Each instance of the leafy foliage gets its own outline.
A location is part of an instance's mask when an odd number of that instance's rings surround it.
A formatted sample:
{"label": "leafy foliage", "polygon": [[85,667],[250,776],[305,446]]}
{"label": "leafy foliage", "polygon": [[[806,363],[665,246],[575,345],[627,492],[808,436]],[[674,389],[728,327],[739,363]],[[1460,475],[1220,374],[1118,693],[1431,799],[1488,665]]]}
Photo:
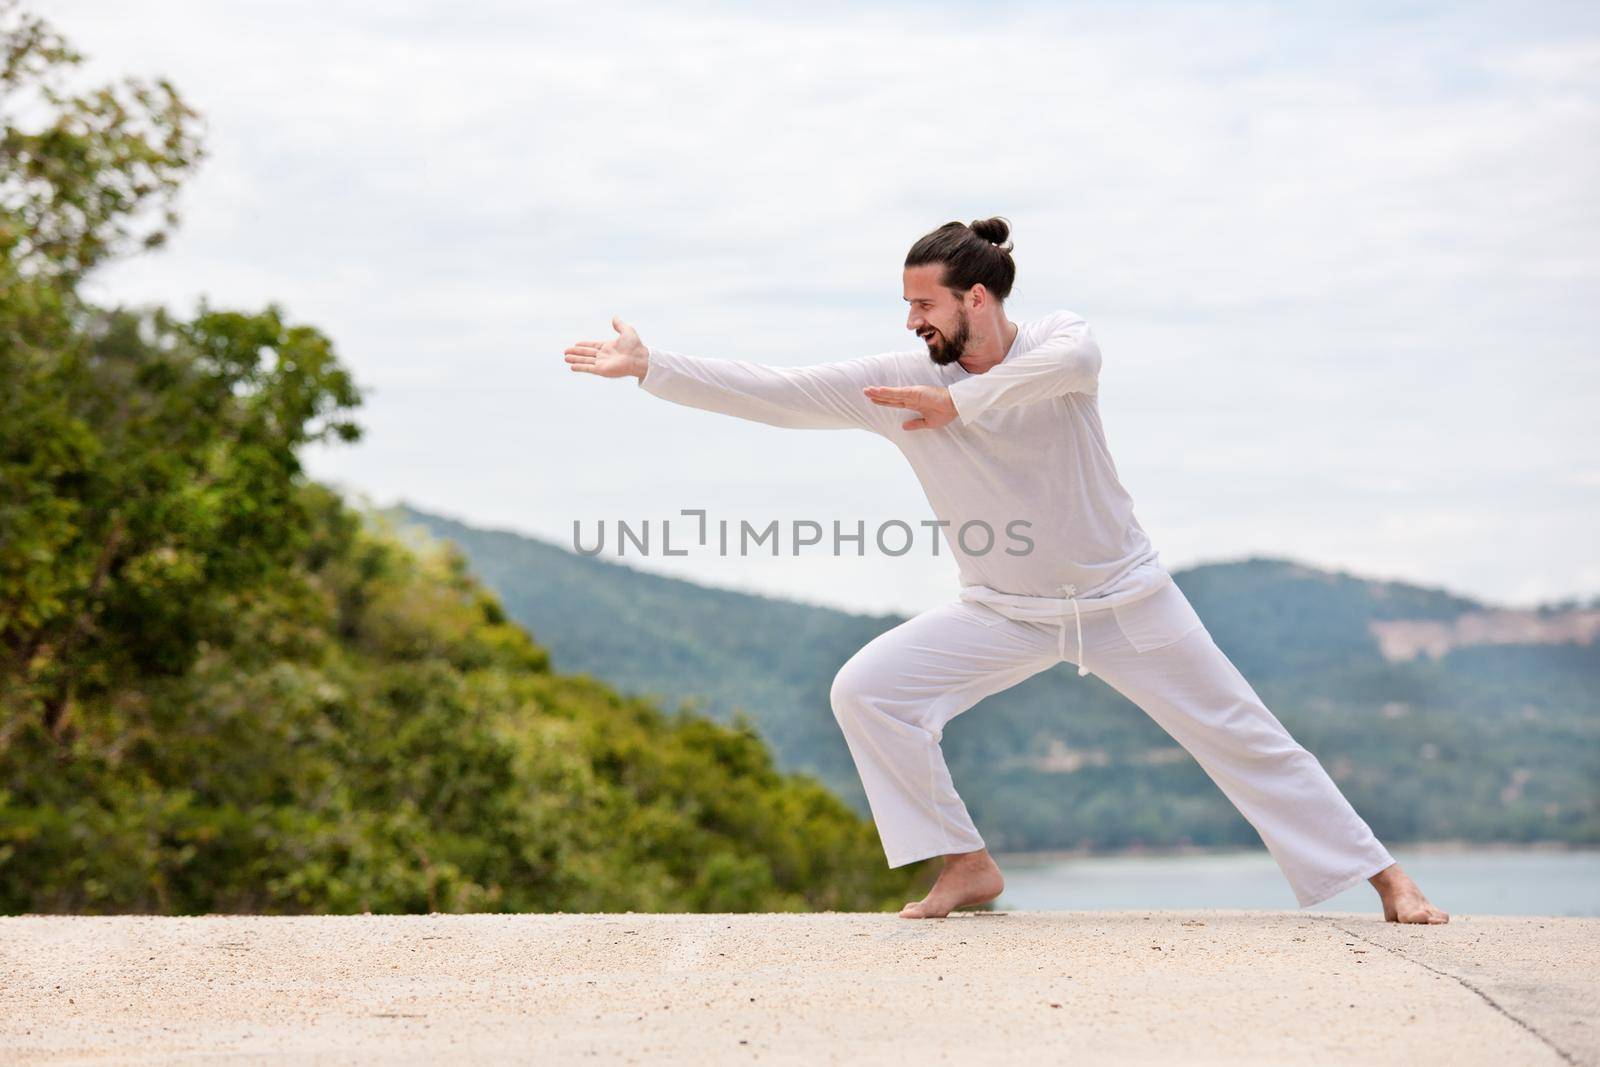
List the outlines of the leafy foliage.
{"label": "leafy foliage", "polygon": [[887,872],[874,831],[815,781],[778,775],[764,746],[747,724],[724,727],[682,709],[670,715],[592,680],[550,674],[546,655],[468,574],[460,553],[443,549],[421,556],[352,512],[328,490],[308,484],[297,503],[312,525],[294,567],[235,599],[231,640],[207,647],[185,673],[144,678],[84,704],[65,744],[37,717],[10,713],[0,760],[6,792],[0,811],[0,910],[96,911],[743,910],[879,907],[905,899],[907,871]]}
{"label": "leafy foliage", "polygon": [[0,121],[0,252],[11,275],[70,284],[98,263],[130,247],[154,248],[162,244],[179,222],[172,203],[183,177],[203,155],[197,116],[165,79],[150,83],[133,78],[74,95],[64,85],[83,58],[41,20],[24,12],[15,0],[0,0]]}

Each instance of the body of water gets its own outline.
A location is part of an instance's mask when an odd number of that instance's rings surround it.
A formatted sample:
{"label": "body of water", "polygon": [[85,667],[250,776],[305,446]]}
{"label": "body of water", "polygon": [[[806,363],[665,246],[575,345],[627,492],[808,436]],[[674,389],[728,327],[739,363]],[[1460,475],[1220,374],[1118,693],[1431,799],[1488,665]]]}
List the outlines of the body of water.
{"label": "body of water", "polygon": [[[1006,879],[1006,890],[994,905],[1001,910],[1100,910],[1226,908],[1249,909],[1299,909],[1288,883],[1267,851],[1178,855],[1047,858],[1022,854],[996,856]],[[1434,904],[1453,914],[1568,916],[1600,917],[1600,850],[1555,850],[1484,847],[1442,848],[1390,846],[1390,852]],[[1382,911],[1376,891],[1365,882],[1307,911]]]}

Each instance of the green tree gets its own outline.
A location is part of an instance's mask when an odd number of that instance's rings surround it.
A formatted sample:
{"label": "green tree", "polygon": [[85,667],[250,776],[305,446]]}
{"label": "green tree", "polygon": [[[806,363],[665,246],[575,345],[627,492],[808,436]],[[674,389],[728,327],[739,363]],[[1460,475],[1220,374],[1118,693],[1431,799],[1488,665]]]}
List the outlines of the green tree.
{"label": "green tree", "polygon": [[[56,737],[70,728],[74,701],[148,671],[181,673],[203,642],[226,634],[228,596],[270,578],[305,536],[308,520],[293,509],[297,447],[333,435],[353,441],[360,432],[343,415],[360,401],[326,338],[311,327],[287,324],[277,307],[255,314],[210,311],[182,323],[162,311],[101,311],[79,300],[76,285],[86,271],[115,253],[159,245],[177,221],[171,202],[180,178],[201,156],[192,113],[166,81],[148,85],[132,80],[73,96],[59,86],[81,58],[37,19],[6,2],[0,8],[6,63],[0,70],[0,112],[5,118],[0,190],[0,533],[0,709],[34,711]],[[156,206],[162,210],[155,223],[140,223]]]}

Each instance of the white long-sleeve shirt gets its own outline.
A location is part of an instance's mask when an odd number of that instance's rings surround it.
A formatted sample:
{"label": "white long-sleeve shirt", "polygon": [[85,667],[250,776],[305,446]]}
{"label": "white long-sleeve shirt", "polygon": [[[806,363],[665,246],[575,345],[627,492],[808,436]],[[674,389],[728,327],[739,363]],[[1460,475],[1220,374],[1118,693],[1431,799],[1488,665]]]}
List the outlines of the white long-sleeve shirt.
{"label": "white long-sleeve shirt", "polygon": [[[1134,513],[1107,446],[1097,402],[1101,354],[1087,323],[1076,313],[1061,310],[1022,324],[1002,362],[975,376],[957,362],[940,366],[919,350],[892,351],[840,361],[793,367],[773,367],[749,361],[697,358],[650,346],[641,388],[669,401],[783,427],[809,429],[864,429],[890,439],[906,457],[921,484],[957,564],[965,598],[1007,602],[1023,611],[1090,610],[1141,598],[1171,580]],[[959,417],[938,429],[904,430],[900,425],[916,413],[873,403],[861,391],[868,386],[946,386]],[[962,527],[981,520],[993,531],[993,547],[982,553],[986,537],[981,526],[970,527],[963,546]]]}

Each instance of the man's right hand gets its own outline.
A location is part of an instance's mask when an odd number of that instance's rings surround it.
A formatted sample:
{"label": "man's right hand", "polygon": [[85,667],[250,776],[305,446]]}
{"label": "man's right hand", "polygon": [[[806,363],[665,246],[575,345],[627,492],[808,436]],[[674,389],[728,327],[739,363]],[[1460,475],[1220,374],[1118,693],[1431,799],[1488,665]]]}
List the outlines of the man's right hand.
{"label": "man's right hand", "polygon": [[565,350],[565,359],[572,371],[595,374],[610,378],[629,376],[644,378],[648,365],[648,351],[633,327],[613,315],[612,324],[619,336],[608,341],[581,341]]}

